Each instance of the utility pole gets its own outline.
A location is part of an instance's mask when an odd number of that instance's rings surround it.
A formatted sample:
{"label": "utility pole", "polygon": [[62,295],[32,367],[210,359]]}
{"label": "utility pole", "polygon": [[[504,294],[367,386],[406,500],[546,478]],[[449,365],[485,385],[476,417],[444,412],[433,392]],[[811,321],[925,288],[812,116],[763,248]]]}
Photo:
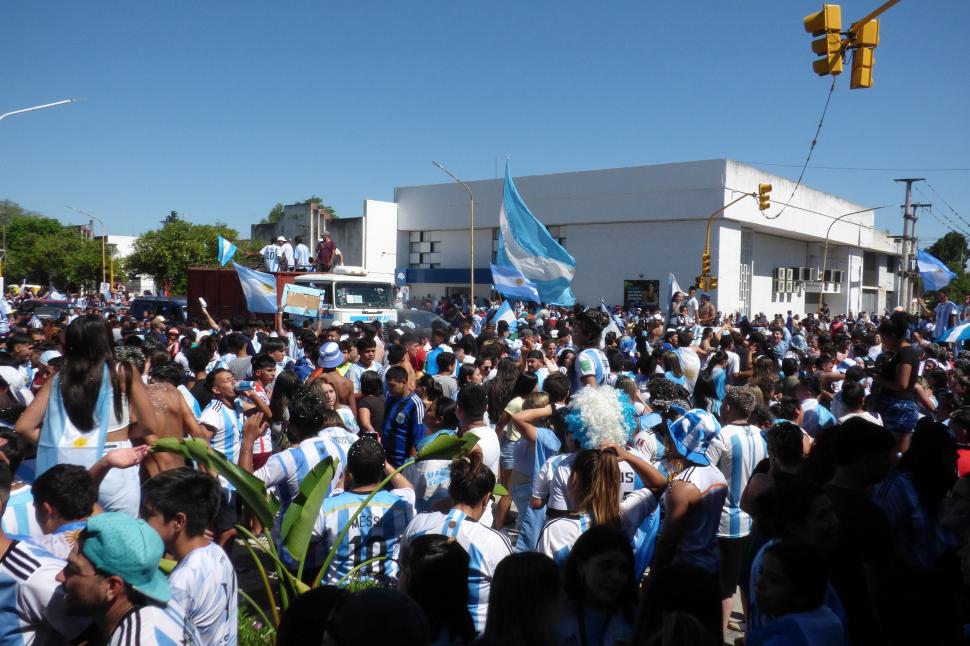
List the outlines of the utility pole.
{"label": "utility pole", "polygon": [[[911,211],[911,242],[914,264],[918,253],[918,237],[916,231],[917,219],[917,208],[931,208],[933,204],[925,203],[913,203],[910,205]],[[916,278],[918,275],[918,266],[912,274],[912,287],[915,291],[916,283]]]}
{"label": "utility pole", "polygon": [[905,183],[905,203],[903,209],[904,226],[902,244],[902,255],[903,265],[901,273],[900,293],[898,301],[898,305],[902,306],[907,312],[911,312],[911,305],[913,294],[913,287],[911,267],[915,258],[915,244],[911,244],[915,236],[915,214],[911,212],[912,200],[911,201],[912,183],[919,181],[924,181],[924,178],[900,178],[893,181]]}

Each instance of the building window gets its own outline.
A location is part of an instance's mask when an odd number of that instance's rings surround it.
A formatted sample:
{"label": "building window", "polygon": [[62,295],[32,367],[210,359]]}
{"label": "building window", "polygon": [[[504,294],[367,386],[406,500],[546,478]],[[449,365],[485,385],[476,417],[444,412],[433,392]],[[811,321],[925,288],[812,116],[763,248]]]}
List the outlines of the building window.
{"label": "building window", "polygon": [[499,246],[499,228],[493,228],[492,233],[491,263],[497,263],[497,254]]}
{"label": "building window", "polygon": [[441,233],[436,231],[410,231],[409,236],[409,267],[417,269],[432,269],[440,266],[441,246]]}

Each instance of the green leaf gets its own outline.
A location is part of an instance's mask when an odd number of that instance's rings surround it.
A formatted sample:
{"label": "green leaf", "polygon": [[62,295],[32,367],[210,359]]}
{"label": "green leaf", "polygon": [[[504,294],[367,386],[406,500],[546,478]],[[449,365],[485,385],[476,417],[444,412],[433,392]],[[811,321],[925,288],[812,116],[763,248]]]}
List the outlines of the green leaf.
{"label": "green leaf", "polygon": [[452,460],[468,454],[479,441],[479,437],[473,433],[466,433],[460,437],[448,434],[441,434],[422,448],[416,456],[416,461],[431,460]]}
{"label": "green leaf", "polygon": [[505,496],[509,495],[508,489],[500,483],[496,482],[493,488],[493,495],[501,497],[501,496]]}
{"label": "green leaf", "polygon": [[190,438],[179,440],[173,445],[171,438],[161,438],[154,446],[153,450],[177,453],[188,459],[193,460],[216,472],[232,484],[241,499],[265,527],[271,527],[279,508],[279,503],[269,496],[262,481],[230,461],[221,453],[213,449],[205,440]]}
{"label": "green leaf", "polygon": [[281,522],[280,535],[289,553],[299,560],[301,572],[306,558],[306,553],[309,546],[313,528],[319,515],[321,506],[336,472],[336,460],[329,455],[312,468],[301,483],[299,493],[289,506]]}

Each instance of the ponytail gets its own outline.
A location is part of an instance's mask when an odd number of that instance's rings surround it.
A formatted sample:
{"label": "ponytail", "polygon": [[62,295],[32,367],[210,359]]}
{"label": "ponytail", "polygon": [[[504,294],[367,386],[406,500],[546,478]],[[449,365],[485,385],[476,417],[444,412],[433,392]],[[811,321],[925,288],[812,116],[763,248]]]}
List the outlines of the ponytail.
{"label": "ponytail", "polygon": [[454,461],[450,468],[450,482],[448,488],[448,493],[454,503],[472,506],[479,504],[485,496],[493,491],[495,484],[495,476],[489,467],[483,464],[481,452],[474,451],[467,456]]}
{"label": "ponytail", "polygon": [[616,454],[610,450],[586,449],[578,452],[574,461],[569,483],[575,488],[577,498],[575,502],[577,511],[590,514],[593,519],[593,526],[604,525],[620,528],[620,511],[619,506],[620,490],[619,485],[620,473]]}

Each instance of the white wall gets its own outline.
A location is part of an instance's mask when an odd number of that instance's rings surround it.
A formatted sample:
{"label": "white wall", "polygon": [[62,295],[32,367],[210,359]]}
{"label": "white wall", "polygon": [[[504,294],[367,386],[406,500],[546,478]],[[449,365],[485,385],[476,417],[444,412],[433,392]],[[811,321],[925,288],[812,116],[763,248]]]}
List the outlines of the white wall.
{"label": "white wall", "polygon": [[398,205],[392,202],[372,200],[364,200],[364,265],[369,273],[387,274],[392,277],[397,266],[397,257]]}
{"label": "white wall", "polygon": [[770,318],[776,313],[784,313],[788,310],[798,313],[804,312],[805,308],[804,294],[793,293],[776,295],[772,286],[772,274],[776,267],[804,266],[806,257],[806,242],[755,232],[753,236],[753,262],[751,300],[751,314],[756,315],[763,312]]}

